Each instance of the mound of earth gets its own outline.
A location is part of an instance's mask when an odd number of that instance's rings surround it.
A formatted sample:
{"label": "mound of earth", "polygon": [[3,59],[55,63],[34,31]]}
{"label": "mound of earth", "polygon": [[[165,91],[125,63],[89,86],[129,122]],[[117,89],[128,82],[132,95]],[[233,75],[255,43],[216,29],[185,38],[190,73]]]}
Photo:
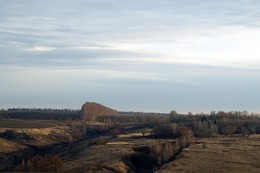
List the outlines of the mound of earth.
{"label": "mound of earth", "polygon": [[118,115],[118,112],[116,110],[112,109],[100,104],[92,102],[87,102],[82,106],[81,110],[81,114],[80,112],[81,119],[86,120],[94,121],[97,116],[102,115]]}

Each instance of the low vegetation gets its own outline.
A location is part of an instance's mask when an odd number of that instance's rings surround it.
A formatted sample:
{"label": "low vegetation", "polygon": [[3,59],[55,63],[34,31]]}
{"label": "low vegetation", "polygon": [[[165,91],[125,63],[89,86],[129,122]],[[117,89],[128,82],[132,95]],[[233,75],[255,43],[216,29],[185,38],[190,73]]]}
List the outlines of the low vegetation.
{"label": "low vegetation", "polygon": [[260,139],[260,135],[253,135],[249,138],[237,137],[228,137],[206,138],[197,138],[189,147],[184,149],[173,161],[166,164],[157,172],[160,173],[170,173],[174,172],[191,173],[189,172],[198,173],[205,172],[220,173],[224,173],[228,172],[233,173],[259,173],[260,169],[260,163],[259,165],[260,155],[260,144],[259,146]]}
{"label": "low vegetation", "polygon": [[[80,117],[79,111],[66,110],[50,112],[51,110],[46,109],[33,112],[38,109],[22,109],[22,113],[15,109],[15,110],[0,111],[0,137],[3,142],[0,146],[5,147],[7,151],[12,151],[10,158],[6,157],[6,153],[0,153],[3,163],[0,163],[1,167],[1,171],[21,171],[26,172],[30,171],[61,172],[74,172],[80,170],[92,170],[92,172],[120,171],[121,172],[153,172],[158,170],[166,164],[178,158],[181,152],[195,145],[197,140],[211,138],[214,140],[237,137],[246,140],[255,135],[260,134],[260,116],[257,114],[250,114],[246,111],[240,112],[225,112],[221,111],[208,114],[200,113],[195,114],[189,113],[186,115],[172,111],[168,114],[163,114],[135,112],[119,112],[115,115],[96,115],[89,119]],[[24,156],[20,154],[24,150],[18,151],[9,150],[7,146],[8,141],[13,146],[23,146],[28,154]],[[201,146],[202,150],[210,148],[211,144],[204,142]],[[8,163],[8,168],[3,164]],[[114,111],[114,110],[106,108],[107,110]],[[52,163],[47,161],[52,159]]]}
{"label": "low vegetation", "polygon": [[36,138],[28,134],[23,132],[19,132],[12,130],[6,130],[4,133],[0,134],[0,137],[5,138],[11,140],[25,142],[31,142],[36,141]]}
{"label": "low vegetation", "polygon": [[17,166],[16,171],[19,172],[50,172],[57,173],[62,172],[63,166],[63,162],[58,155],[51,155],[39,156],[37,155],[26,161],[23,161],[23,163]]}

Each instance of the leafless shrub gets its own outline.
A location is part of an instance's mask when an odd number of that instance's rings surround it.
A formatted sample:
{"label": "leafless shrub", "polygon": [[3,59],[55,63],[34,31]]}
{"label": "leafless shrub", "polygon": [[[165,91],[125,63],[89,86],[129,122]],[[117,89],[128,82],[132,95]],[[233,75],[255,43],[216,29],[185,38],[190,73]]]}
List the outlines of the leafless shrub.
{"label": "leafless shrub", "polygon": [[111,131],[111,132],[114,138],[117,138],[120,133],[120,130],[116,128]]}
{"label": "leafless shrub", "polygon": [[63,166],[63,162],[58,155],[54,154],[56,155],[46,155],[42,157],[40,156],[35,156],[33,157],[29,160],[25,162],[24,160],[23,163],[17,166],[16,171],[19,172],[53,172],[57,173],[62,172]]}
{"label": "leafless shrub", "polygon": [[103,145],[107,143],[108,141],[108,139],[104,137],[99,137],[98,139],[97,137],[96,144],[99,145]]}

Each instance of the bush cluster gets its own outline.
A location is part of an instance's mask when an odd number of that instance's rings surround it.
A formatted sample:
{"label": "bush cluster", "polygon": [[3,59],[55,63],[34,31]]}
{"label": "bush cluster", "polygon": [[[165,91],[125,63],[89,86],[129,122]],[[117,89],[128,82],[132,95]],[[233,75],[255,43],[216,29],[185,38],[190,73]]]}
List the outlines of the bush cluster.
{"label": "bush cluster", "polygon": [[58,155],[54,154],[55,155],[35,156],[25,162],[24,160],[23,163],[17,166],[16,171],[19,172],[52,172],[57,173],[62,172],[63,166],[63,162]]}

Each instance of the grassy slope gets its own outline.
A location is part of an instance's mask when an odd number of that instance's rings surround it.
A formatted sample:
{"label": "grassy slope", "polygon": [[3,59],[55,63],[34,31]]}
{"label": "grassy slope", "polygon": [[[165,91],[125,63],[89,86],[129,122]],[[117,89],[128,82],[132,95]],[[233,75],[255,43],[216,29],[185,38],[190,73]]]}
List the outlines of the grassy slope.
{"label": "grassy slope", "polygon": [[248,138],[216,138],[200,139],[196,139],[196,143],[192,144],[189,148],[184,149],[182,153],[178,156],[176,160],[165,165],[161,169],[158,173],[163,173],[182,172],[186,173],[190,172],[195,173],[206,173],[210,172],[214,173],[229,172],[239,173],[254,172],[260,172],[260,136],[255,136]]}
{"label": "grassy slope", "polygon": [[73,139],[72,133],[70,128],[66,126],[63,126],[64,122],[52,121],[36,121],[22,120],[4,119],[0,119],[0,133],[4,133],[7,130],[13,130],[20,133],[25,133],[35,138],[35,141],[21,141],[14,139],[5,139],[0,136],[0,170],[7,168],[11,166],[21,159],[31,155],[34,151],[30,147],[30,145],[41,147],[58,143],[63,142],[69,141]]}
{"label": "grassy slope", "polygon": [[144,145],[145,145],[152,142],[148,140],[139,140],[119,139],[115,139],[111,141],[110,140],[107,144],[99,145],[95,145],[88,149],[82,152],[70,160],[65,162],[65,172],[80,172],[78,171],[85,172],[106,172],[113,171],[126,172],[130,169],[123,162],[123,158],[128,155],[130,155],[134,153],[133,149],[135,146]]}
{"label": "grassy slope", "polygon": [[[260,135],[248,138],[214,138],[196,139],[194,144],[193,144],[188,148],[184,149],[182,153],[178,155],[176,160],[165,165],[158,173],[185,172],[260,172]],[[137,146],[151,145],[152,144],[158,142],[158,140],[152,139],[137,139],[136,137],[141,137],[142,133],[133,133],[120,135],[119,138],[111,141],[105,145],[95,145],[90,148],[83,151],[65,161],[65,172],[110,172],[116,171],[123,172],[129,170],[123,160],[125,156],[133,154],[133,148]],[[66,141],[72,138],[70,129],[63,126],[65,122],[55,121],[32,121],[1,119],[0,122],[0,131],[3,131],[7,129],[13,129],[30,134],[38,139],[32,144],[39,146],[51,144]],[[0,169],[8,160],[6,152],[19,151],[27,147],[23,144],[10,141],[0,138],[0,157],[2,161],[0,164]],[[7,164],[12,164],[11,162]]]}

